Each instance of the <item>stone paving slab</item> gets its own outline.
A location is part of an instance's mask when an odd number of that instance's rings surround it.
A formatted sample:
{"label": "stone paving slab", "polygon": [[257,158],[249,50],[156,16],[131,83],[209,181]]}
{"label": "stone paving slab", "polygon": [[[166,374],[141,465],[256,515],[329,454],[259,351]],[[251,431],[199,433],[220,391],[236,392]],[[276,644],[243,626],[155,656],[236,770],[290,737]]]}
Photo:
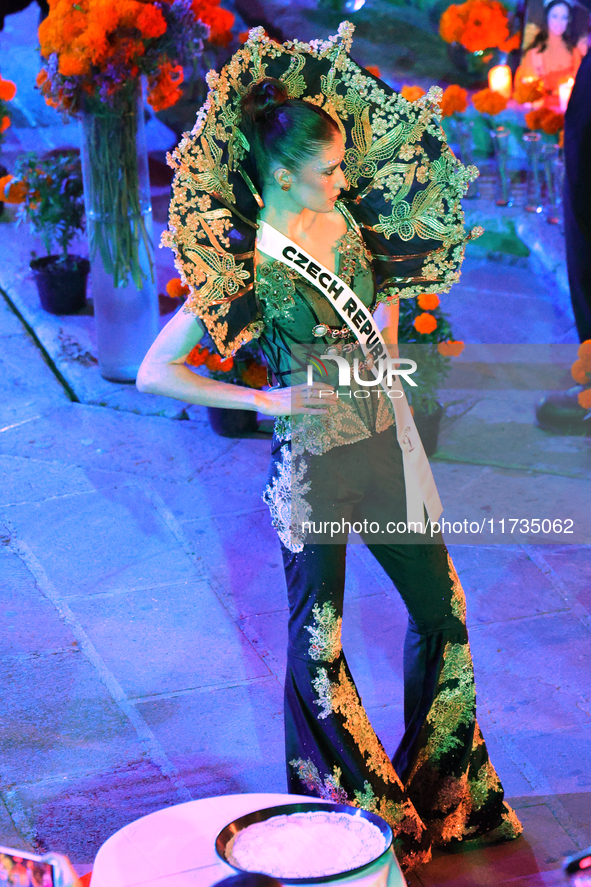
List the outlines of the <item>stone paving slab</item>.
{"label": "stone paving slab", "polygon": [[283,737],[283,689],[273,676],[259,680],[208,688],[151,700],[138,701],[137,708],[156,735],[194,798],[239,792],[268,791],[286,791]]}
{"label": "stone paving slab", "polygon": [[578,726],[583,732],[588,728],[590,712],[589,690],[585,690],[586,675],[591,674],[591,650],[588,643],[588,630],[572,613],[557,613],[532,618],[493,624],[472,630],[471,639],[479,696],[484,699],[497,724],[518,741],[531,732],[548,732],[560,725],[560,729]]}
{"label": "stone paving slab", "polygon": [[29,504],[11,506],[8,518],[22,540],[39,560],[51,582],[67,597],[85,596],[108,591],[146,589],[163,584],[196,581],[197,573],[194,563],[187,554],[178,551],[177,541],[161,517],[138,487],[123,484],[115,488],[91,491]]}
{"label": "stone paving slab", "polygon": [[555,614],[568,611],[568,604],[523,550],[515,546],[452,545],[450,549],[455,566],[463,586],[469,594],[467,619],[469,627],[473,628],[490,623],[504,623],[543,614]]}
{"label": "stone paving slab", "polygon": [[3,687],[3,704],[11,716],[4,719],[0,728],[0,739],[3,749],[3,784],[5,789],[22,783],[41,780],[46,776],[83,774],[137,759],[142,750],[135,731],[126,720],[104,686],[97,682],[94,670],[73,639],[70,648],[39,654],[14,656],[0,660],[0,681]]}
{"label": "stone paving slab", "polygon": [[233,681],[239,682],[267,676],[270,672],[246,637],[230,619],[208,583],[191,578],[180,584],[153,585],[145,589],[123,591],[117,594],[100,594],[70,602],[72,609],[107,666],[115,674],[122,675],[121,684],[130,699],[216,685]]}
{"label": "stone paving slab", "polygon": [[[35,823],[35,842],[37,850],[63,852],[73,860],[79,873],[90,870],[97,848],[118,830],[137,818],[183,801],[174,785],[154,763],[139,757],[134,760],[117,762],[116,766],[85,775],[68,774],[57,778],[20,786],[10,795],[14,808],[29,811]],[[15,843],[8,846],[22,846],[22,838]]]}

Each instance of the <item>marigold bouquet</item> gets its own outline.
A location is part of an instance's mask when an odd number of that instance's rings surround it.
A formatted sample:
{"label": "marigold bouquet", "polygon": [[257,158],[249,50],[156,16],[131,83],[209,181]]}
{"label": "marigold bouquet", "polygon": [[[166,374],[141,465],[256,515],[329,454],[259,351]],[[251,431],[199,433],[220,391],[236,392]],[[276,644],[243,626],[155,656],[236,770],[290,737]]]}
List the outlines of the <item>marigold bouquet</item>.
{"label": "marigold bouquet", "polygon": [[210,339],[206,336],[205,340],[208,344],[199,344],[195,346],[186,358],[186,364],[193,367],[205,366],[211,377],[217,380],[245,387],[261,389],[268,383],[267,372],[258,343],[254,341],[243,345],[234,357],[222,358],[214,349]]}
{"label": "marigold bouquet", "polygon": [[528,129],[533,131],[540,130],[548,135],[555,135],[561,132],[564,128],[564,114],[554,112],[550,109],[544,107],[539,109],[533,110],[525,114],[525,122]]}
{"label": "marigold bouquet", "polygon": [[[68,114],[81,114],[83,122],[83,166],[91,261],[100,256],[104,270],[113,280],[115,287],[126,286],[131,279],[137,290],[154,277],[151,237],[146,206],[148,199],[147,171],[138,160],[137,140],[143,109],[140,85],[143,76],[147,78],[147,100],[155,110],[164,110],[178,101],[184,76],[183,65],[193,63],[203,50],[204,41],[210,36],[223,41],[228,34],[234,16],[219,8],[219,0],[109,0],[49,0],[50,12],[39,28],[42,68],[37,77],[37,84],[48,104]],[[145,147],[139,153],[145,158]]]}
{"label": "marigold bouquet", "polygon": [[438,405],[437,393],[442,381],[450,371],[450,358],[461,353],[464,346],[463,342],[454,340],[449,321],[441,309],[439,296],[435,294],[423,294],[414,299],[400,299],[399,333],[400,356],[416,360],[418,367],[417,373],[412,377],[417,386],[405,388],[409,401],[416,412],[430,414],[436,410]]}
{"label": "marigold bouquet", "polygon": [[467,109],[469,101],[467,90],[455,84],[451,84],[444,90],[441,102],[441,112],[443,118],[450,117],[457,113],[463,113]]}
{"label": "marigold bouquet", "polygon": [[510,35],[509,17],[506,7],[498,0],[468,0],[460,5],[452,4],[443,13],[440,20],[440,36],[448,43],[458,42],[470,52],[482,52],[488,49],[497,48],[504,52],[508,52],[519,47],[519,35]]}
{"label": "marigold bouquet", "polygon": [[16,93],[16,86],[12,81],[3,79],[0,74],[0,146],[3,140],[3,134],[8,129],[11,124],[10,111],[9,107],[7,103],[13,99]]}
{"label": "marigold bouquet", "polygon": [[475,93],[472,97],[472,102],[475,108],[478,112],[493,116],[505,110],[507,106],[508,100],[499,93],[487,88]]}
{"label": "marigold bouquet", "polygon": [[203,51],[203,42],[209,36],[216,40],[224,40],[233,21],[233,15],[218,7],[219,0],[121,0],[115,3],[105,0],[49,0],[50,13],[39,27],[39,39],[43,66],[36,81],[48,104],[68,113],[76,113],[93,98],[113,104],[130,81],[144,75],[148,77],[148,101],[157,111],[178,101],[183,75],[182,65],[190,62]]}

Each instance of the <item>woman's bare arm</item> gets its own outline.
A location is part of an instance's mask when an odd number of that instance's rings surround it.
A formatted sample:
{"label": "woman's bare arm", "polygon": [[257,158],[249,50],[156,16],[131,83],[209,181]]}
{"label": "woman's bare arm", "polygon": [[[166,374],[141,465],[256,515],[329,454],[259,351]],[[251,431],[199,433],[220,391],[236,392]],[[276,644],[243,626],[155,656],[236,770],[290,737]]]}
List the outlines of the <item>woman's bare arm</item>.
{"label": "woman's bare arm", "polygon": [[[216,407],[251,410],[274,416],[296,413],[324,413],[336,398],[326,394],[326,387],[316,383],[310,389],[302,385],[270,391],[262,391],[218,381],[195,373],[185,365],[186,357],[204,335],[203,325],[196,317],[180,309],[162,330],[144,358],[138,373],[136,385],[141,392],[157,394],[177,399],[187,403]],[[317,399],[318,406],[310,405]],[[319,394],[320,390],[324,392],[320,399]]]}

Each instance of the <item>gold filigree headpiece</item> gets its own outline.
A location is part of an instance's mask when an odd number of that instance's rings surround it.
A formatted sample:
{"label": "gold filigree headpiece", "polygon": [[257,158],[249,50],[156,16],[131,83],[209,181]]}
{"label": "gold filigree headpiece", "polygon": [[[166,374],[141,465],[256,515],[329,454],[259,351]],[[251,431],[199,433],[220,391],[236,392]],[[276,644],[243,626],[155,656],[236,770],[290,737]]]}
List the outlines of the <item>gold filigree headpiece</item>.
{"label": "gold filigree headpiece", "polygon": [[458,278],[466,241],[460,200],[477,171],[463,166],[449,150],[440,124],[439,101],[442,91],[434,86],[427,95],[412,104],[358,65],[349,56],[354,26],[344,21],[335,36],[325,41],[275,43],[259,27],[250,31],[248,40],[219,73],[212,71],[207,76],[209,92],[191,133],[187,133],[167,161],[175,170],[168,229],[161,240],[175,251],[175,265],[191,292],[184,309],[201,317],[223,356],[233,354],[241,345],[260,334],[263,327],[254,289],[254,250],[258,212],[262,202],[247,140],[240,129],[240,100],[253,83],[270,76],[282,80],[290,97],[306,100],[325,109],[337,122],[345,142],[344,172],[351,186],[344,197],[374,259],[377,282],[382,294],[413,296],[420,292],[446,292]]}

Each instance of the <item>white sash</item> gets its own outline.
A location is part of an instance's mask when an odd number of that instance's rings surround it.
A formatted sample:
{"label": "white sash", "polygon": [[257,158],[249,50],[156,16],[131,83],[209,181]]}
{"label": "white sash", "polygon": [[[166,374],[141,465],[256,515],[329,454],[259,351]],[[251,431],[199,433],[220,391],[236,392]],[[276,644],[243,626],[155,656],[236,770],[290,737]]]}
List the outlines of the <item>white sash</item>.
{"label": "white sash", "polygon": [[[354,334],[366,357],[371,356],[376,362],[381,357],[389,358],[387,347],[381,333],[370,312],[346,283],[276,229],[260,220],[257,245],[261,252],[297,271],[305,279],[323,293]],[[400,394],[391,398],[395,414],[397,438],[402,451],[406,496],[407,522],[422,526],[424,532],[424,506],[432,523],[437,521],[443,510],[432,473],[400,380],[396,377],[390,390],[382,377],[380,383],[385,392],[396,391]],[[376,367],[373,374],[378,375]]]}

